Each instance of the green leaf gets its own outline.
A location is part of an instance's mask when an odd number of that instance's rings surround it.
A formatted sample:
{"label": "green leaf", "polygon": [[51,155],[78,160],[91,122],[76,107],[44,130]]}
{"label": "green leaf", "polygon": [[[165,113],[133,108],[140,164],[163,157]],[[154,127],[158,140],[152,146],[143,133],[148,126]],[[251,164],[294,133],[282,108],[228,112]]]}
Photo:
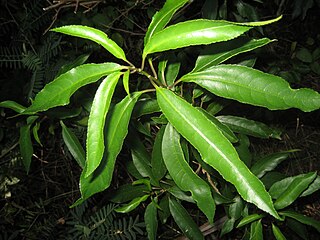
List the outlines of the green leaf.
{"label": "green leaf", "polygon": [[158,220],[157,219],[157,208],[155,203],[153,202],[151,202],[147,207],[145,211],[144,218],[144,220],[146,225],[146,229],[148,234],[148,238],[149,240],[153,240],[157,239]]}
{"label": "green leaf", "polygon": [[241,160],[250,168],[252,160],[252,155],[250,149],[249,150],[250,145],[250,141],[247,135],[241,134],[239,134],[238,137],[239,140],[234,146]]}
{"label": "green leaf", "polygon": [[296,58],[303,62],[310,63],[314,60],[313,59],[311,52],[308,49],[304,48],[299,49],[296,53]]}
{"label": "green leaf", "polygon": [[275,153],[265,156],[256,162],[251,168],[251,172],[254,174],[259,178],[263,177],[265,174],[266,173],[275,169],[280,163],[288,158],[289,154],[296,151],[297,150],[291,150],[287,151]]}
{"label": "green leaf", "polygon": [[139,185],[125,184],[127,185],[123,185],[116,189],[115,191],[110,194],[110,198],[107,199],[110,201],[116,203],[121,203],[130,201],[135,198],[143,196],[147,192],[149,191],[148,187],[145,185]]}
{"label": "green leaf", "polygon": [[186,237],[187,237],[191,240],[199,240],[204,239],[204,237],[198,227],[189,214],[183,206],[175,200],[171,198],[169,198],[169,205],[170,211],[175,221]]}
{"label": "green leaf", "polygon": [[99,165],[102,159],[105,147],[104,138],[104,127],[106,118],[109,108],[114,91],[117,83],[122,73],[118,72],[114,72],[105,78],[101,84],[96,92],[92,105],[89,117],[88,124],[87,134],[86,155],[86,167],[85,178],[91,175]]}
{"label": "green leaf", "polygon": [[298,213],[293,211],[282,211],[278,213],[280,214],[280,215],[295,219],[296,220],[306,225],[307,225],[314,227],[319,233],[320,231],[320,222],[315,220],[311,218]]}
{"label": "green leaf", "polygon": [[253,69],[248,67],[236,65],[217,65],[200,72],[190,73],[182,77],[181,80],[185,82],[193,82],[197,84],[218,96],[257,106],[265,107],[271,110],[282,110],[290,108],[297,108],[306,112],[312,111],[320,108],[320,94],[310,89],[291,89],[288,83],[282,78]]}
{"label": "green leaf", "polygon": [[300,197],[304,197],[310,195],[315,192],[319,190],[320,188],[320,176],[317,176],[316,178],[309,186],[300,196]]}
{"label": "green leaf", "polygon": [[123,77],[123,85],[125,90],[128,95],[130,94],[129,81],[130,74],[130,70],[126,70],[128,71],[124,72]]}
{"label": "green leaf", "polygon": [[62,135],[64,142],[66,145],[71,154],[75,159],[81,168],[84,168],[85,164],[85,152],[81,144],[76,136],[63,122],[64,121],[60,121],[60,122],[62,129]]}
{"label": "green leaf", "polygon": [[45,86],[36,96],[34,101],[32,105],[25,110],[22,114],[33,114],[37,112],[44,111],[54,107],[59,106],[67,105],[72,94],[76,91],[81,87],[86,85],[98,81],[102,77],[112,73],[120,70],[125,67],[119,65],[115,63],[103,63],[101,64],[87,64],[74,68],[66,73],[61,75]]}
{"label": "green leaf", "polygon": [[33,136],[37,143],[41,146],[43,146],[40,140],[38,132],[40,128],[40,122],[36,122],[34,127],[32,129]]}
{"label": "green leaf", "polygon": [[225,180],[232,183],[236,188],[240,194],[245,200],[254,204],[261,209],[267,212],[277,218],[279,217],[272,204],[271,198],[258,178],[255,177],[240,159],[236,151],[232,145],[212,122],[198,110],[169,90],[161,88],[157,88],[157,99],[160,107],[167,118],[177,131],[199,151],[204,162],[205,162],[214,168],[223,176]]}
{"label": "green leaf", "polygon": [[149,196],[150,195],[145,195],[141,197],[138,197],[134,199],[130,202],[129,203],[124,205],[121,207],[115,209],[116,212],[121,213],[127,213],[137,208],[140,204],[140,203],[146,201]]}
{"label": "green leaf", "polygon": [[182,191],[178,186],[174,185],[170,187],[165,190],[167,191],[176,198],[181,200],[184,201],[192,203],[196,203],[195,202],[191,196],[190,197],[189,193]]}
{"label": "green leaf", "polygon": [[153,148],[152,153],[151,162],[152,170],[154,177],[158,180],[162,179],[165,175],[167,171],[167,169],[163,159],[162,152],[162,144],[163,136],[165,128],[163,125],[158,132],[155,139]]}
{"label": "green leaf", "polygon": [[242,219],[241,220],[238,224],[237,227],[238,228],[242,227],[250,223],[260,219],[266,216],[262,214],[252,214],[250,215],[249,215],[245,217]]}
{"label": "green leaf", "polygon": [[74,68],[85,63],[89,57],[91,55],[89,54],[84,54],[82,55],[81,55],[71,62],[62,66],[58,72],[56,76],[60,76],[61,74],[65,73],[73,68]]}
{"label": "green leaf", "polygon": [[228,218],[223,224],[221,231],[220,236],[221,237],[226,234],[231,232],[234,228],[235,219],[233,218],[228,219],[230,218]]}
{"label": "green leaf", "polygon": [[253,240],[263,240],[263,233],[261,220],[254,222],[251,223],[250,232],[250,238],[248,239]]}
{"label": "green leaf", "polygon": [[144,40],[144,45],[145,45],[149,42],[151,37],[156,33],[163,29],[168,23],[171,19],[175,12],[188,2],[188,0],[167,0],[161,10],[154,15],[146,33]]}
{"label": "green leaf", "polygon": [[149,99],[145,98],[138,101],[134,109],[133,116],[133,118],[138,118],[142,116],[154,113],[159,112],[161,111],[157,102],[156,99]]}
{"label": "green leaf", "polygon": [[10,100],[6,101],[0,102],[0,107],[7,108],[8,108],[18,113],[21,113],[27,108],[14,101],[8,101]]}
{"label": "green leaf", "polygon": [[262,21],[249,22],[239,23],[234,23],[239,25],[248,26],[255,27],[262,26],[266,25],[271,24],[280,20],[281,18],[282,20],[282,15],[278,17],[270,20]]}
{"label": "green leaf", "polygon": [[210,20],[200,19],[195,20],[191,20],[172,25],[160,31],[154,35],[152,37],[145,46],[143,53],[143,59],[145,59],[147,55],[153,53],[166,51],[167,50],[180,48],[195,45],[208,44],[230,40],[239,36],[250,29],[252,27],[237,25],[231,22],[223,21]]}
{"label": "green leaf", "polygon": [[251,51],[255,49],[263,46],[274,41],[267,38],[257,39],[259,40],[242,37],[232,40],[227,43],[217,43],[209,46],[205,48],[197,59],[195,67],[191,72],[196,72],[205,70],[205,69],[219,64],[237,55],[242,53]]}
{"label": "green leaf", "polygon": [[28,175],[30,168],[33,152],[33,145],[32,145],[30,129],[31,125],[29,124],[20,127],[20,134],[19,141],[20,151],[22,158],[23,163],[26,171]]}
{"label": "green leaf", "polygon": [[275,235],[276,240],[286,240],[285,236],[283,235],[281,231],[276,225],[272,224],[272,229],[274,237]]}
{"label": "green leaf", "polygon": [[68,25],[70,26],[65,26],[57,28],[52,29],[51,31],[57,32],[72,36],[88,39],[95,42],[99,44],[117,58],[121,59],[127,62],[128,62],[125,55],[124,51],[112,40],[103,32],[100,30],[90,27],[79,25]]}
{"label": "green leaf", "polygon": [[279,131],[275,129],[273,129],[269,127],[263,123],[256,121],[255,121],[240,117],[227,115],[225,116],[217,116],[217,119],[222,123],[228,126],[232,131],[243,134],[256,137],[263,138],[272,138],[281,139]]}
{"label": "green leaf", "polygon": [[121,102],[117,104],[109,111],[106,122],[105,127],[105,150],[103,158],[98,168],[89,177],[85,178],[86,166],[83,171],[80,178],[80,186],[81,198],[75,203],[71,206],[76,206],[94,194],[102,191],[108,188],[111,182],[116,159],[117,155],[118,155],[122,148],[123,142],[127,134],[128,130],[128,126],[133,108],[136,102],[143,92],[136,92],[124,98]]}
{"label": "green leaf", "polygon": [[172,125],[168,124],[165,131],[162,143],[162,150],[163,158],[170,175],[173,179],[179,188],[185,191],[190,191],[194,200],[199,208],[207,217],[210,223],[212,223],[215,211],[215,203],[212,197],[211,192],[209,185],[194,172],[185,159],[180,143],[180,136],[178,132],[176,132]]}
{"label": "green leaf", "polygon": [[288,187],[279,197],[274,204],[275,208],[278,209],[282,209],[288,206],[296,200],[303,191],[307,189],[311,182],[313,182],[316,176],[317,176],[316,172],[311,172],[300,178],[296,178]]}

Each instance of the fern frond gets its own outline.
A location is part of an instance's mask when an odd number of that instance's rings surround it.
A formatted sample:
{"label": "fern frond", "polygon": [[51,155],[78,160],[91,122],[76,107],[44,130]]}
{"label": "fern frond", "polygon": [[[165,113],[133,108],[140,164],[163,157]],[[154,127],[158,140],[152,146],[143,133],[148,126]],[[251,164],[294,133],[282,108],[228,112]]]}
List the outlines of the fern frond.
{"label": "fern frond", "polygon": [[22,50],[16,47],[12,47],[0,46],[0,68],[19,69],[21,69],[23,65],[22,64],[22,55],[21,57]]}

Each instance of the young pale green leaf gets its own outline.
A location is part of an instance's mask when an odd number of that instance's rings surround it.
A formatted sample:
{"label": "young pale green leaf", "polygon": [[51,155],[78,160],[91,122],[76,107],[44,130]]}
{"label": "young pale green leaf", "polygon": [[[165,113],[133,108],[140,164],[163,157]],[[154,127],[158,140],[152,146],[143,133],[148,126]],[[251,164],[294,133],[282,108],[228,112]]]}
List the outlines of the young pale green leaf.
{"label": "young pale green leaf", "polygon": [[23,163],[26,171],[28,173],[30,168],[33,152],[33,148],[31,138],[30,127],[32,126],[28,124],[20,127],[20,134],[19,141],[20,151],[22,158]]}
{"label": "young pale green leaf", "polygon": [[251,120],[244,118],[235,116],[231,116],[227,115],[228,116],[217,116],[217,119],[221,122],[229,127],[232,131],[243,134],[256,137],[263,138],[272,138],[281,139],[279,131],[275,129],[273,129],[269,127],[265,124],[260,122]]}
{"label": "young pale green leaf", "polygon": [[170,211],[175,221],[179,227],[188,239],[193,240],[203,240],[204,238],[203,234],[201,232],[198,227],[189,214],[183,206],[175,200],[171,198],[169,198],[169,205]]}
{"label": "young pale green leaf", "polygon": [[51,31],[57,32],[72,36],[88,39],[95,42],[99,44],[117,58],[118,58],[127,62],[128,62],[125,55],[124,51],[112,40],[103,32],[100,30],[91,27],[79,25],[68,25],[70,26],[65,26],[57,28],[52,29]]}
{"label": "young pale green leaf", "polygon": [[281,18],[282,20],[282,15],[281,15],[278,17],[270,20],[262,21],[250,22],[238,23],[234,23],[240,25],[241,25],[254,27],[267,25],[270,24],[271,24],[280,20]]}
{"label": "young pale green leaf", "polygon": [[[295,181],[295,182],[299,182],[306,177],[307,174],[301,174],[299,175],[298,175],[281,179],[281,180],[276,182],[270,187],[269,192],[269,193],[273,199],[277,199],[283,194],[286,189],[288,189],[291,184]],[[311,187],[312,183],[310,186]]]}
{"label": "young pale green leaf", "polygon": [[249,215],[245,217],[238,223],[237,228],[239,228],[248,224],[255,221],[260,219],[264,217],[266,215],[260,214],[253,214]]}
{"label": "young pale green leaf", "polygon": [[302,178],[296,178],[288,187],[279,197],[274,204],[275,208],[278,209],[282,209],[288,206],[294,202],[300,195],[301,193],[307,189],[309,185],[313,182],[317,175],[316,172],[312,172],[307,174]]}
{"label": "young pale green leaf", "polygon": [[274,237],[275,235],[276,240],[286,240],[285,236],[283,235],[281,231],[276,225],[272,224],[272,229]]}
{"label": "young pale green leaf", "polygon": [[85,178],[91,175],[99,165],[103,157],[105,147],[104,138],[104,127],[106,118],[109,108],[114,91],[117,83],[119,79],[122,74],[121,72],[114,72],[105,78],[101,84],[96,92],[92,105],[89,117],[88,124],[87,134],[86,155],[86,167]]}
{"label": "young pale green leaf", "polygon": [[242,37],[231,40],[227,43],[218,43],[209,46],[204,49],[201,53],[197,60],[194,68],[191,72],[196,72],[205,70],[205,69],[219,64],[241,53],[248,52],[272,42],[272,40],[265,38],[260,39],[256,40],[257,39],[251,39]]}
{"label": "young pale green leaf", "polygon": [[121,213],[127,213],[135,209],[139,206],[141,202],[143,202],[148,199],[149,195],[144,195],[144,196],[133,199],[132,201],[127,204],[126,204],[121,207],[115,209],[116,212]]}
{"label": "young pale green leaf", "polygon": [[251,168],[251,172],[257,176],[259,178],[263,177],[264,176],[266,172],[272,171],[274,169],[283,161],[287,159],[290,153],[295,152],[295,150],[290,150],[288,151],[280,152],[271,154],[264,157],[257,161]]}
{"label": "young pale green leaf", "polygon": [[145,45],[149,42],[151,37],[156,33],[163,29],[168,23],[171,19],[175,12],[185,5],[189,0],[167,0],[161,10],[154,15],[146,33],[144,40],[144,45]]}
{"label": "young pale green leaf", "polygon": [[69,104],[69,99],[73,93],[83,86],[97,81],[102,77],[117,71],[119,71],[125,67],[119,65],[115,63],[103,63],[101,64],[87,64],[74,68],[58,77],[50,83],[45,86],[36,96],[34,100],[32,105],[22,112],[22,114],[35,114],[33,113],[44,111],[57,106],[61,106]]}
{"label": "young pale green leaf", "polygon": [[320,231],[320,222],[315,220],[312,218],[308,217],[296,212],[292,211],[280,211],[279,214],[286,217],[292,218],[306,225],[307,225],[314,227],[319,233]]}
{"label": "young pale green leaf", "polygon": [[128,126],[132,111],[136,102],[143,92],[136,92],[124,98],[121,102],[117,104],[109,111],[106,122],[105,131],[105,150],[103,158],[99,166],[89,177],[85,178],[86,166],[83,171],[80,178],[80,186],[81,198],[75,203],[71,206],[76,206],[94,194],[102,191],[108,188],[111,182],[116,159],[117,155],[118,155],[122,148],[123,142],[127,134],[128,130]]}
{"label": "young pale green leaf", "polygon": [[257,106],[265,107],[271,110],[282,110],[290,108],[297,108],[303,111],[307,112],[319,109],[320,107],[320,94],[310,89],[291,89],[288,83],[282,78],[253,69],[248,67],[236,65],[217,65],[200,72],[190,73],[182,77],[181,80],[185,82],[193,82],[197,84],[218,96]]}
{"label": "young pale green leaf", "polygon": [[270,195],[266,191],[260,180],[253,175],[247,167],[240,159],[236,151],[232,145],[212,122],[198,110],[181,98],[176,95],[171,91],[163,88],[157,88],[157,99],[160,107],[167,118],[177,131],[199,151],[204,162],[205,162],[214,168],[223,176],[225,180],[231,182],[236,188],[240,194],[245,200],[254,204],[259,208],[267,212],[278,219],[279,217],[272,203]]}
{"label": "young pale green leaf", "polygon": [[146,228],[148,235],[148,239],[151,240],[156,240],[157,238],[158,221],[157,216],[157,208],[155,203],[153,202],[151,202],[147,207],[145,211],[144,217],[145,225],[146,223]]}
{"label": "young pale green leaf", "polygon": [[123,85],[125,90],[128,95],[130,94],[129,81],[130,74],[130,70],[127,70],[123,75]]}
{"label": "young pale green leaf", "polygon": [[1,107],[6,108],[8,108],[18,113],[21,113],[27,108],[14,101],[11,101],[9,100],[7,101],[0,102],[0,109]]}
{"label": "young pale green leaf", "polygon": [[162,152],[162,146],[163,136],[165,128],[163,125],[158,132],[155,139],[152,152],[151,162],[152,170],[154,177],[158,180],[162,179],[165,175],[167,171],[167,169],[163,159]]}
{"label": "young pale green leaf", "polygon": [[64,142],[66,145],[71,154],[75,159],[81,168],[84,168],[85,164],[85,152],[81,144],[76,136],[63,122],[64,121],[60,121],[60,124],[62,128],[62,135]]}
{"label": "young pale green leaf", "polygon": [[248,239],[253,240],[263,240],[263,232],[261,220],[253,222],[252,221],[250,228],[250,238]]}
{"label": "young pale green leaf", "polygon": [[199,208],[207,217],[210,223],[212,223],[215,211],[215,203],[212,197],[211,192],[209,185],[194,172],[185,159],[180,143],[180,136],[178,132],[173,128],[171,124],[168,124],[165,130],[162,143],[162,153],[165,164],[171,176],[179,188],[185,191],[190,191],[194,200]]}
{"label": "young pale green leaf", "polygon": [[152,37],[146,45],[143,51],[143,59],[145,59],[147,55],[153,53],[166,51],[167,50],[180,48],[194,45],[209,44],[217,42],[227,41],[235,38],[239,36],[250,29],[252,27],[237,25],[232,22],[212,20],[198,19],[183,22],[170,26],[160,31],[154,35]]}

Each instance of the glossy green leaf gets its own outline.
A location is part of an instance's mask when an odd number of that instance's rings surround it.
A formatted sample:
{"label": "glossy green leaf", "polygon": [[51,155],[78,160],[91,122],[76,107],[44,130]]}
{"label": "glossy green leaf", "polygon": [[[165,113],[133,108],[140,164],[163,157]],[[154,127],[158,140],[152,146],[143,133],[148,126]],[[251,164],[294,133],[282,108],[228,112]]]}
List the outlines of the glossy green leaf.
{"label": "glossy green leaf", "polygon": [[276,225],[272,224],[272,228],[273,234],[276,239],[277,240],[286,240],[285,236],[283,235],[281,231]]}
{"label": "glossy green leaf", "polygon": [[34,103],[23,112],[23,114],[33,114],[37,112],[44,111],[57,106],[61,106],[69,104],[69,99],[73,93],[83,86],[97,81],[102,77],[112,73],[120,70],[125,68],[115,63],[103,63],[101,64],[86,64],[72,69],[64,74],[61,75],[45,86],[36,96],[33,102]]}
{"label": "glossy green leaf", "polygon": [[204,49],[201,53],[196,62],[195,68],[191,72],[196,72],[204,70],[207,68],[217,65],[239,54],[250,51],[263,46],[273,41],[265,37],[261,39],[255,40],[257,39],[252,39],[241,37],[230,41],[227,43],[217,43],[209,46]]}
{"label": "glossy green leaf", "polygon": [[129,81],[130,74],[130,70],[127,70],[123,75],[123,85],[125,90],[128,95],[130,94]]}
{"label": "glossy green leaf", "polygon": [[257,161],[251,168],[251,172],[257,176],[259,178],[263,177],[264,176],[266,172],[272,171],[274,169],[283,161],[287,159],[290,153],[295,152],[295,150],[290,150],[288,151],[280,152],[267,155]]}
{"label": "glossy green leaf", "polygon": [[133,116],[134,118],[138,118],[142,116],[154,113],[159,112],[161,111],[157,102],[155,99],[147,99],[145,98],[138,101],[134,109]]}
{"label": "glossy green leaf", "polygon": [[228,218],[224,223],[223,225],[220,233],[220,237],[224,236],[226,234],[231,232],[234,228],[235,219],[233,218]]}
{"label": "glossy green leaf", "polygon": [[22,158],[23,164],[27,173],[29,172],[32,158],[33,152],[33,145],[32,145],[30,129],[31,126],[29,124],[20,127],[20,134],[19,141],[20,151]]}
{"label": "glossy green leaf", "polygon": [[242,227],[250,223],[260,219],[264,217],[266,215],[260,214],[253,214],[249,215],[245,217],[242,219],[241,220],[238,224],[237,227],[238,228]]}
{"label": "glossy green leaf", "polygon": [[145,46],[143,53],[143,59],[149,54],[158,52],[162,52],[167,50],[180,48],[195,45],[208,44],[230,40],[239,36],[250,29],[252,27],[237,25],[231,22],[223,21],[210,20],[200,19],[195,20],[191,20],[172,25],[160,31],[153,36]]}
{"label": "glossy green leaf", "polygon": [[136,198],[131,201],[127,204],[124,205],[120,207],[115,209],[116,212],[121,213],[127,213],[135,209],[139,206],[141,202],[143,202],[148,199],[149,195],[144,195],[144,196]]}
{"label": "glossy green leaf", "polygon": [[40,122],[36,122],[34,127],[32,129],[33,136],[37,143],[41,146],[43,146],[40,140],[38,132],[40,128]]}
{"label": "glossy green leaf", "polygon": [[60,122],[62,129],[62,135],[64,142],[66,145],[71,154],[75,159],[81,168],[84,168],[85,164],[85,152],[81,144],[76,136],[63,122],[64,121],[60,121]]}
{"label": "glossy green leaf", "polygon": [[178,202],[170,197],[169,201],[169,205],[170,211],[175,221],[186,237],[191,240],[198,240],[205,239],[203,235],[196,224],[191,217],[184,207]]}
{"label": "glossy green leaf", "polygon": [[255,121],[240,117],[227,115],[223,115],[225,116],[217,116],[217,119],[221,122],[228,126],[232,131],[243,134],[256,137],[263,138],[272,138],[281,139],[279,131],[275,129],[273,129],[269,127],[265,124],[257,121]]}
{"label": "glossy green leaf", "polygon": [[187,74],[180,79],[185,82],[193,82],[197,84],[218,96],[257,106],[265,107],[271,110],[281,110],[291,108],[297,108],[306,112],[312,111],[320,108],[320,94],[310,89],[291,89],[288,83],[282,78],[253,69],[248,67],[236,65],[217,65],[209,68],[203,71]]}
{"label": "glossy green leaf", "polygon": [[163,29],[168,23],[171,19],[175,12],[188,2],[188,0],[167,0],[161,10],[154,15],[146,33],[144,40],[144,45],[145,45],[149,42],[151,37],[156,33]]}
{"label": "glossy green leaf", "polygon": [[167,220],[170,216],[171,215],[169,207],[169,198],[167,193],[159,202],[159,205],[161,209],[162,210],[158,211],[158,213],[159,219],[162,224],[164,224],[168,221]]}
{"label": "glossy green leaf", "polygon": [[124,51],[112,40],[105,33],[100,30],[91,27],[79,25],[68,25],[70,26],[65,26],[57,28],[52,29],[51,31],[57,32],[65,34],[72,36],[88,39],[95,42],[99,44],[117,58],[121,59],[127,62],[127,60]]}
{"label": "glossy green leaf", "polygon": [[195,203],[194,199],[190,195],[190,194],[181,190],[178,186],[174,185],[168,188],[165,188],[166,190],[167,191],[176,198],[181,200],[184,201],[192,203]]}
{"label": "glossy green leaf", "polygon": [[176,95],[171,91],[163,88],[157,88],[157,99],[160,107],[167,118],[177,131],[199,151],[204,162],[205,162],[214,168],[223,176],[225,180],[231,182],[236,188],[240,194],[245,200],[254,204],[259,208],[267,212],[277,218],[279,217],[272,204],[271,198],[258,178],[255,177],[240,159],[236,151],[232,145],[214,124],[198,110],[181,98]]}
{"label": "glossy green leaf", "polygon": [[215,203],[212,197],[211,192],[209,185],[194,172],[185,159],[180,143],[180,136],[178,132],[171,126],[173,125],[168,124],[165,130],[162,143],[162,152],[164,161],[167,168],[171,176],[179,188],[185,191],[190,191],[194,200],[197,204],[198,208],[207,216],[208,219],[212,224],[215,211]]}
{"label": "glossy green leaf", "polygon": [[250,168],[252,160],[252,154],[249,148],[250,146],[250,141],[248,136],[243,134],[239,134],[238,137],[239,140],[238,141],[234,146],[241,160]]}
{"label": "glossy green leaf", "polygon": [[270,187],[269,192],[269,193],[273,199],[278,199],[291,184],[295,181],[295,182],[299,182],[306,177],[307,174],[302,174],[298,175],[281,179],[281,180],[276,182]]}
{"label": "glossy green leaf", "polygon": [[74,68],[85,63],[89,57],[91,55],[89,54],[84,54],[82,55],[81,55],[71,62],[64,65],[60,68],[56,76],[60,76],[61,74],[65,73],[73,68]]}
{"label": "glossy green leaf", "polygon": [[121,102],[117,104],[109,111],[106,122],[105,127],[105,150],[103,158],[99,166],[93,173],[93,174],[86,178],[85,175],[86,169],[83,170],[80,179],[80,186],[81,198],[75,203],[71,206],[76,206],[94,194],[102,191],[108,188],[111,182],[115,164],[116,158],[122,148],[123,142],[127,134],[128,130],[128,126],[130,119],[132,111],[136,102],[143,92],[136,92],[124,98]]}
{"label": "glossy green leaf", "polygon": [[181,64],[182,63],[175,61],[177,62],[169,62],[166,69],[165,76],[166,83],[168,86],[172,86],[174,83],[179,73],[180,68]]}
{"label": "glossy green leaf", "polygon": [[320,221],[317,221],[312,218],[308,217],[296,212],[292,211],[282,211],[278,213],[280,214],[280,215],[294,219],[306,225],[307,225],[314,227],[319,233],[320,231]]}
{"label": "glossy green leaf", "polygon": [[319,190],[320,188],[320,176],[317,176],[316,178],[309,186],[300,196],[300,197],[304,197],[310,195],[315,192]]}
{"label": "glossy green leaf", "polygon": [[157,219],[157,208],[155,203],[153,202],[151,202],[147,207],[144,214],[144,221],[146,225],[146,228],[149,240],[153,240],[157,239],[158,220]]}
{"label": "glossy green leaf", "polygon": [[234,228],[235,221],[239,219],[240,218],[243,211],[244,205],[243,200],[238,196],[233,199],[233,204],[232,202],[229,206],[228,213],[228,220],[224,223],[220,236],[222,236],[232,231]]}
{"label": "glossy green leaf", "polygon": [[105,147],[104,138],[104,129],[106,118],[110,105],[113,94],[117,83],[122,73],[118,72],[114,72],[105,78],[97,90],[93,101],[89,117],[88,124],[87,134],[86,155],[86,167],[85,178],[91,175],[99,165],[102,159]]}
{"label": "glossy green leaf", "polygon": [[148,187],[144,185],[137,185],[127,184],[121,186],[111,193],[109,198],[107,199],[110,201],[116,203],[122,203],[130,201],[135,198],[140,197],[141,197],[146,194],[145,193],[149,191]]}
{"label": "glossy green leaf", "polygon": [[282,15],[276,18],[264,21],[260,21],[248,22],[234,23],[239,25],[248,26],[255,27],[262,26],[266,25],[271,24],[280,20],[281,18],[282,20]]}
{"label": "glossy green leaf", "polygon": [[311,172],[300,178],[296,178],[288,187],[277,199],[274,205],[276,209],[282,209],[288,206],[294,202],[299,196],[302,192],[306,190],[309,185],[313,182],[316,176],[316,172]]}
{"label": "glossy green leaf", "polygon": [[6,108],[8,108],[18,113],[21,113],[27,108],[18,103],[17,102],[8,100],[9,101],[6,101],[0,102],[0,109],[1,107]]}
{"label": "glossy green leaf", "polygon": [[263,240],[263,233],[261,220],[254,222],[251,223],[250,230],[250,238],[248,239],[253,240]]}
{"label": "glossy green leaf", "polygon": [[162,144],[163,136],[165,128],[163,125],[158,132],[155,139],[152,152],[151,161],[152,170],[154,177],[158,180],[162,179],[165,175],[167,171],[167,169],[163,159],[162,152]]}

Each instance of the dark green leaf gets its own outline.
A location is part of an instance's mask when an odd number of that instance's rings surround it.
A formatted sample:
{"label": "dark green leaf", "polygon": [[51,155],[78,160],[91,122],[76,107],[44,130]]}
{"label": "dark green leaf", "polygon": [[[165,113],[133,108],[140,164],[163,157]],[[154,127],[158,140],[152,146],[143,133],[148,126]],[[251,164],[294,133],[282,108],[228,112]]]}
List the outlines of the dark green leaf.
{"label": "dark green leaf", "polygon": [[285,236],[283,235],[281,231],[276,225],[272,224],[272,229],[274,237],[275,235],[276,240],[286,240]]}
{"label": "dark green leaf", "polygon": [[137,102],[137,103],[134,110],[133,115],[134,118],[138,118],[144,115],[153,114],[151,113],[159,112],[161,111],[157,102],[155,99],[142,99]]}
{"label": "dark green leaf", "polygon": [[109,108],[114,91],[117,83],[122,73],[118,72],[115,72],[106,77],[100,85],[95,94],[90,113],[88,123],[87,135],[86,154],[86,167],[85,178],[91,175],[99,165],[102,159],[105,147],[104,138],[104,129],[106,118]]}
{"label": "dark green leaf", "polygon": [[320,231],[320,222],[313,219],[309,217],[307,217],[299,213],[292,211],[283,211],[278,213],[280,214],[280,215],[288,217],[296,220],[306,225],[307,225],[314,227],[319,233]]}
{"label": "dark green leaf", "polygon": [[250,232],[250,240],[263,240],[263,233],[261,220],[254,222],[251,223]]}
{"label": "dark green leaf", "polygon": [[158,220],[157,219],[157,208],[154,202],[151,202],[147,207],[145,211],[144,218],[145,223],[146,225],[146,229],[148,234],[148,238],[149,240],[153,240],[157,239]]}
{"label": "dark green leaf", "polygon": [[260,219],[264,217],[266,215],[260,214],[253,214],[249,215],[245,217],[238,223],[237,228],[239,228],[248,224],[252,222]]}
{"label": "dark green leaf", "polygon": [[170,198],[169,201],[169,205],[170,211],[175,221],[179,227],[185,235],[187,237],[191,240],[199,240],[204,239],[203,235],[196,224],[191,217],[184,207],[174,199]]}
{"label": "dark green leaf", "polygon": [[207,183],[198,176],[192,169],[186,161],[180,144],[180,136],[170,124],[168,124],[165,131],[163,138],[162,147],[162,152],[164,161],[171,176],[179,188],[185,191],[190,191],[194,200],[197,204],[200,210],[207,216],[208,219],[212,224],[215,211],[215,203],[212,197],[210,188]]}
{"label": "dark green leaf", "polygon": [[40,128],[40,122],[36,122],[34,127],[32,129],[33,136],[37,143],[41,146],[43,146],[40,140],[38,132]]}
{"label": "dark green leaf", "polygon": [[236,151],[232,145],[223,135],[217,127],[206,117],[202,113],[187,102],[170,91],[162,88],[157,88],[157,99],[160,107],[167,118],[177,131],[193,145],[200,153],[204,162],[205,162],[217,170],[225,179],[233,184],[241,195],[245,200],[254,204],[261,209],[267,212],[277,218],[279,217],[272,204],[271,198],[260,181],[256,178],[239,158]]}
{"label": "dark green leaf", "polygon": [[61,120],[60,122],[62,129],[62,135],[64,142],[66,145],[71,154],[75,159],[81,168],[84,168],[85,164],[85,152],[81,144],[75,134],[69,129],[66,126]]}
{"label": "dark green leaf", "polygon": [[22,158],[23,163],[26,171],[28,173],[30,168],[32,156],[33,154],[33,148],[31,138],[30,127],[32,126],[28,125],[25,125],[20,127],[20,136],[19,141],[20,151]]}
{"label": "dark green leaf", "polygon": [[250,168],[252,160],[252,155],[250,149],[249,150],[250,145],[250,141],[247,135],[241,134],[239,134],[238,137],[239,141],[234,146],[241,160]]}
{"label": "dark green leaf", "polygon": [[56,76],[60,76],[61,74],[65,73],[73,68],[74,68],[85,63],[89,57],[91,55],[89,54],[84,54],[82,55],[81,55],[75,59],[75,60],[70,63],[63,65],[58,72]]}
{"label": "dark green leaf", "polygon": [[158,180],[162,179],[165,175],[167,171],[162,155],[162,142],[165,126],[161,127],[157,134],[155,139],[153,148],[152,153],[151,162],[152,170],[154,177]]}
{"label": "dark green leaf", "polygon": [[135,198],[142,197],[140,196],[146,195],[144,194],[150,190],[144,185],[139,185],[125,184],[127,185],[123,185],[116,189],[116,191],[115,191],[110,194],[110,198],[107,199],[110,201],[116,203],[121,203],[130,201]]}
{"label": "dark green leaf", "polygon": [[213,93],[221,97],[236,100],[240,102],[268,108],[271,110],[281,110],[291,108],[297,108],[303,111],[307,112],[319,109],[320,107],[320,94],[310,89],[291,89],[288,83],[282,78],[243,66],[235,65],[217,65],[209,68],[203,71],[187,74],[180,79],[185,82],[193,82]]}
{"label": "dark green leaf", "polygon": [[315,177],[317,178],[309,185],[309,187],[299,196],[302,197],[310,195],[315,192],[319,190],[320,188],[320,176]]}
{"label": "dark green leaf", "polygon": [[120,70],[125,68],[115,63],[103,63],[101,64],[87,64],[74,68],[66,73],[61,75],[57,78],[45,86],[36,96],[33,104],[24,111],[23,114],[33,114],[37,112],[44,111],[54,107],[59,106],[68,105],[70,96],[81,87],[90,83],[96,82],[102,77],[112,73]]}
{"label": "dark green leaf", "polygon": [[2,101],[4,102],[0,102],[0,107],[12,109],[14,111],[18,113],[21,113],[27,108],[14,101]]}
{"label": "dark green leaf", "polygon": [[145,201],[149,196],[150,195],[145,195],[141,197],[138,197],[134,199],[130,202],[129,203],[115,209],[116,212],[121,213],[127,213],[135,209],[139,206],[141,202]]}

